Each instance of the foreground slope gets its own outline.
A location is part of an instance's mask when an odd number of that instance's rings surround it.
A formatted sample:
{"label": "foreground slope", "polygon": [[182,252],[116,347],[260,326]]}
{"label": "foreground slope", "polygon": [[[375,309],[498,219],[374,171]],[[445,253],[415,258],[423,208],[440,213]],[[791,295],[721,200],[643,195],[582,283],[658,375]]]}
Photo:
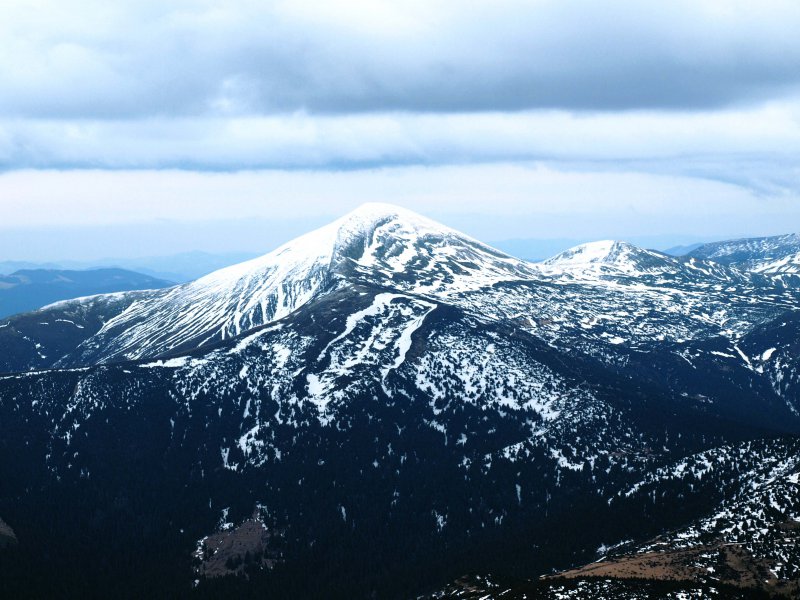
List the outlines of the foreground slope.
{"label": "foreground slope", "polygon": [[[223,509],[228,522],[239,522],[263,505],[265,521],[289,541],[283,572],[290,581],[297,569],[321,570],[317,584],[350,593],[380,590],[384,596],[402,581],[423,583],[443,573],[486,565],[487,547],[498,560],[490,566],[538,569],[570,564],[573,556],[591,557],[601,543],[657,530],[648,521],[648,500],[622,508],[607,504],[608,495],[625,484],[632,485],[656,466],[711,445],[765,433],[751,424],[750,415],[765,408],[754,399],[753,410],[736,421],[713,410],[713,404],[686,399],[666,386],[641,386],[590,357],[565,359],[535,336],[485,322],[458,309],[397,293],[357,286],[325,297],[279,322],[205,352],[163,360],[9,376],[0,380],[3,445],[0,474],[7,483],[0,509],[23,540],[69,545],[78,526],[106,545],[81,551],[117,576],[114,560],[129,553],[130,539],[102,535],[121,526],[141,549],[166,535],[175,545],[174,555],[166,554],[177,586],[191,577],[180,569],[180,548],[188,555],[197,540],[212,533]],[[69,513],[70,523],[41,530],[42,514]],[[385,570],[383,580],[354,579],[354,570]],[[70,568],[68,552],[54,563]],[[346,538],[348,548],[331,557]],[[660,523],[680,523],[667,515]],[[427,549],[409,553],[419,543]]]}
{"label": "foreground slope", "polygon": [[[664,523],[665,514],[682,512],[687,522],[674,529],[667,528],[653,539],[623,539],[614,544],[604,543],[598,547],[593,561],[579,567],[524,581],[492,576],[463,577],[429,596],[433,598],[573,598],[577,599],[610,598],[796,598],[800,590],[800,449],[797,439],[790,438],[730,444],[700,452],[650,471],[642,481],[623,486],[608,497],[609,504],[634,509],[647,498],[650,518]],[[702,502],[705,495],[723,498],[719,501]],[[702,515],[695,519],[690,516],[694,510]]]}

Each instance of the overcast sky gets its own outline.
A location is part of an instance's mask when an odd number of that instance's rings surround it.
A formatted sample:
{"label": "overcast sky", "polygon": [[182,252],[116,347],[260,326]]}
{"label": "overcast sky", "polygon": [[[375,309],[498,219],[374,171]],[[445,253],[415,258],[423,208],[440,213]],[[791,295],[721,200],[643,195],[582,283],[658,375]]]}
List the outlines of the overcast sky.
{"label": "overcast sky", "polygon": [[0,259],[46,259],[155,254],[194,249],[266,251],[291,236],[367,201],[395,202],[430,215],[488,241],[521,238],[599,239],[609,237],[680,242],[800,231],[800,3],[760,1],[620,2],[481,0],[423,1],[183,1],[3,0],[0,9]]}

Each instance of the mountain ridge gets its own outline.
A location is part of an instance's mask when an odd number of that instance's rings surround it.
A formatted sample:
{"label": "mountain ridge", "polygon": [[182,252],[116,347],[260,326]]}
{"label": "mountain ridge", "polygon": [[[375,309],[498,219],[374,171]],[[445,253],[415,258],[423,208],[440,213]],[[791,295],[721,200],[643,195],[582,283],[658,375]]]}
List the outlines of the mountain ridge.
{"label": "mountain ridge", "polygon": [[785,274],[796,275],[800,274],[800,232],[775,236],[751,238],[745,238],[704,244],[690,252],[688,256],[712,259],[722,263],[737,266],[741,268],[767,274],[780,275]]}
{"label": "mountain ridge", "polygon": [[[748,284],[755,278],[768,283],[768,276],[744,274],[713,263],[705,263],[692,258],[684,261],[615,241],[615,259],[573,264],[563,258],[576,248],[538,264],[518,260],[428,219],[391,205],[367,204],[333,223],[293,241],[264,256],[217,271],[201,279],[139,299],[109,320],[70,357],[57,364],[74,366],[94,360],[99,354],[108,354],[108,359],[145,357],[192,347],[234,335],[287,314],[327,287],[348,278],[380,279],[384,284],[430,298],[444,297],[511,282],[545,282],[549,280],[576,279],[588,284],[625,275],[630,278],[647,276],[684,280],[684,285],[713,283]],[[413,269],[414,277],[404,284],[404,270]]]}

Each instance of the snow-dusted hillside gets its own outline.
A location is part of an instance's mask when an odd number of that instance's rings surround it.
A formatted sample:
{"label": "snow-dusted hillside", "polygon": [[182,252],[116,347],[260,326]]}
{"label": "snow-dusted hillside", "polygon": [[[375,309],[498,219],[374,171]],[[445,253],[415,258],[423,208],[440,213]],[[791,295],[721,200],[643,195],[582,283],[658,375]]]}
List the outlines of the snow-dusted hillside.
{"label": "snow-dusted hillside", "polygon": [[778,258],[757,260],[753,262],[751,268],[754,272],[775,275],[789,274],[794,275],[800,275],[800,251]]}
{"label": "snow-dusted hillside", "polygon": [[644,250],[626,242],[609,240],[604,240],[580,245],[565,251],[543,262],[550,272],[575,272],[582,273],[592,270],[605,270],[634,274],[654,272],[661,272],[679,263],[666,255],[654,251]]}
{"label": "snow-dusted hillside", "polygon": [[[263,257],[170,289],[75,300],[0,322],[0,440],[0,512],[19,533],[56,509],[75,517],[40,534],[59,549],[81,535],[69,527],[101,531],[92,539],[115,540],[107,531],[156,532],[189,556],[220,522],[235,528],[257,513],[289,545],[284,566],[300,586],[309,572],[352,592],[361,573],[377,573],[388,581],[415,581],[422,571],[441,585],[442,573],[528,568],[537,574],[590,561],[598,548],[627,539],[642,543],[663,531],[695,523],[745,492],[727,468],[706,477],[702,464],[728,458],[723,449],[800,431],[799,379],[800,291],[781,279],[698,258],[674,258],[619,242],[590,243],[536,265],[518,260],[421,216],[388,205],[368,205]],[[100,527],[106,514],[119,514],[119,521]],[[158,548],[160,540],[146,538],[141,544]],[[693,472],[691,480],[671,475]]]}
{"label": "snow-dusted hillside", "polygon": [[747,281],[747,276],[737,271],[726,268],[715,262],[690,258],[686,259],[673,257],[656,251],[643,249],[626,242],[606,240],[579,245],[542,262],[542,266],[548,275],[559,277],[570,277],[579,280],[597,278],[612,280],[617,277],[643,278],[649,281],[660,281],[681,280],[699,283],[712,281],[733,283]]}
{"label": "snow-dusted hillside", "polygon": [[798,257],[800,250],[800,234],[796,233],[777,236],[724,241],[705,244],[690,252],[688,256],[716,261],[723,264],[734,265],[742,269],[768,273],[797,273]]}

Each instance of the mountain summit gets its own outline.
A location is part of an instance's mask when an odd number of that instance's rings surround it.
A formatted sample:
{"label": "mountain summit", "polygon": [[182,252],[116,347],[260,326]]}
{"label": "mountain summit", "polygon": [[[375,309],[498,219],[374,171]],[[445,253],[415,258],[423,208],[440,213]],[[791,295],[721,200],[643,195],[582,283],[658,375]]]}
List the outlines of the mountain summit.
{"label": "mountain summit", "polygon": [[551,268],[567,270],[584,270],[601,267],[613,268],[623,272],[638,272],[651,270],[657,266],[662,266],[670,263],[667,256],[657,252],[643,249],[623,241],[603,240],[579,245],[569,249],[547,260],[543,264]]}
{"label": "mountain summit", "polygon": [[479,289],[503,280],[532,278],[538,273],[534,266],[504,254],[467,236],[406,209],[386,204],[368,203],[333,222],[287,243],[267,255],[217,271],[192,282],[145,295],[105,323],[100,330],[60,364],[65,366],[90,362],[151,357],[168,352],[190,349],[233,337],[251,329],[283,318],[316,297],[341,285],[362,281],[375,285],[389,286],[438,297]]}

